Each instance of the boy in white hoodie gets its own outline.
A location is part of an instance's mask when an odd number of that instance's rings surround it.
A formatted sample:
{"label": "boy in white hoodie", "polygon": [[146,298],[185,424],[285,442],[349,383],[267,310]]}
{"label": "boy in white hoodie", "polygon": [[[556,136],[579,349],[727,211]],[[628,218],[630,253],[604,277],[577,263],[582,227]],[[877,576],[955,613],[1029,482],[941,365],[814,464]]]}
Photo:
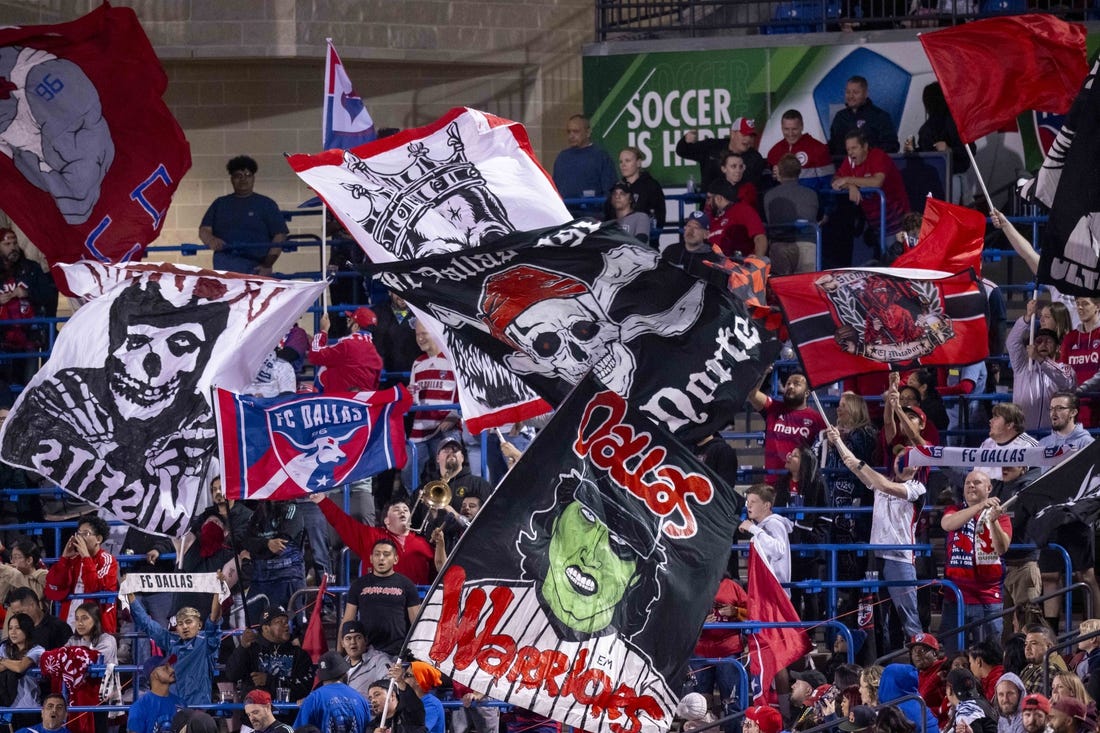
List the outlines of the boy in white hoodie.
{"label": "boy in white hoodie", "polygon": [[748,518],[739,525],[740,531],[752,535],[751,541],[769,564],[780,584],[790,582],[791,571],[789,535],[794,525],[786,518],[772,512],[775,498],[775,488],[762,483],[751,486],[746,492],[746,511]]}

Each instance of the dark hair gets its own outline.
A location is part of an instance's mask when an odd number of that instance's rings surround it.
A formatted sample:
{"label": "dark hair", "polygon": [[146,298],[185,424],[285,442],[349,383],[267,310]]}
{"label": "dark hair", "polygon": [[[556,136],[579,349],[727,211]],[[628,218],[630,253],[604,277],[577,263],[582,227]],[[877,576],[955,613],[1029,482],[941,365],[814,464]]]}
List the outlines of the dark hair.
{"label": "dark hair", "polygon": [[258,166],[255,160],[249,156],[245,155],[241,155],[230,159],[226,165],[227,172],[231,175],[235,172],[241,170],[246,170],[255,175],[258,170]]}
{"label": "dark hair", "polygon": [[877,733],[916,733],[916,725],[905,716],[898,707],[893,706],[879,707],[875,725],[875,729]]}
{"label": "dark hair", "polygon": [[855,685],[857,692],[862,672],[862,668],[858,665],[854,664],[842,664],[836,668],[834,672],[833,683],[839,690],[844,690]]}
{"label": "dark hair", "polygon": [[740,159],[744,162],[744,156],[739,152],[727,149],[722,152],[720,157],[721,165],[724,166],[730,157],[736,157]]}
{"label": "dark hair", "polygon": [[[850,712],[852,707],[863,704],[862,697],[858,684],[842,688],[841,696],[848,704]],[[839,709],[837,711],[839,715]]]}
{"label": "dark hair", "polygon": [[33,645],[32,637],[34,629],[34,622],[28,614],[24,613],[19,613],[12,615],[8,615],[4,626],[7,627],[14,621],[25,635],[24,648],[15,647],[10,638],[10,637],[3,642],[3,647],[8,658],[14,660],[22,659],[25,655],[25,652],[30,649]]}
{"label": "dark hair", "polygon": [[941,116],[945,115],[949,112],[945,97],[939,81],[928,84],[924,88],[922,94],[922,101],[927,115],[932,116]]}
{"label": "dark hair", "polygon": [[30,558],[35,566],[41,561],[42,553],[41,547],[32,539],[25,537],[21,537],[13,542],[9,549],[12,550],[18,550],[26,557]]}
{"label": "dark hair", "polygon": [[1056,398],[1063,398],[1069,401],[1069,405],[1070,409],[1077,410],[1079,409],[1079,399],[1075,392],[1069,391],[1058,391],[1051,395],[1050,401]]}
{"label": "dark hair", "polygon": [[789,153],[782,156],[776,165],[779,177],[782,179],[798,179],[802,170],[801,164],[795,155]]}
{"label": "dark hair", "polygon": [[67,709],[68,704],[66,699],[61,693],[55,692],[50,692],[45,695],[42,700],[42,706],[44,707],[47,701],[51,699],[59,699],[64,705]]}
{"label": "dark hair", "polygon": [[1024,630],[1025,634],[1039,633],[1043,635],[1049,642],[1053,643],[1056,639],[1054,634],[1050,627],[1044,624],[1037,623],[1028,625]]}
{"label": "dark hair", "polygon": [[785,120],[790,119],[796,119],[803,122],[803,117],[799,110],[795,109],[788,109],[782,114],[781,119]]}
{"label": "dark hair", "polygon": [[10,590],[5,600],[6,605],[16,602],[31,604],[41,604],[41,599],[35,591],[28,587],[18,587]]}
{"label": "dark hair", "polygon": [[94,533],[105,540],[109,535],[109,526],[105,520],[98,516],[91,516],[79,520],[77,526],[78,530],[81,525],[88,525]]}
{"label": "dark hair", "polygon": [[294,733],[322,733],[320,729],[316,725],[307,724],[294,729]]}
{"label": "dark hair", "polygon": [[1005,420],[1018,434],[1026,432],[1026,427],[1025,418],[1022,409],[1014,403],[1010,402],[1001,402],[996,404],[992,408],[992,412],[993,416],[998,416]]}
{"label": "dark hair", "polygon": [[847,83],[855,83],[861,85],[864,89],[868,89],[868,82],[866,78],[862,76],[858,75],[854,75],[847,79]]}
{"label": "dark hair", "polygon": [[198,710],[182,709],[175,714],[171,721],[171,728],[175,733],[179,733],[186,728],[189,733],[217,733],[217,724],[211,716],[204,711]]}
{"label": "dark hair", "polygon": [[902,391],[909,390],[913,392],[918,403],[919,404],[921,396],[918,389],[909,385],[901,385],[898,390],[899,397]]}
{"label": "dark hair", "polygon": [[984,663],[990,666],[996,666],[1003,663],[1004,656],[1004,652],[999,643],[991,637],[980,641],[971,646],[968,650],[968,656],[971,658],[978,658]]}
{"label": "dark hair", "polygon": [[103,632],[101,616],[102,612],[100,607],[95,601],[82,603],[75,609],[74,614],[78,611],[83,611],[89,614],[93,620],[93,624],[92,629],[89,635],[89,639],[93,644],[98,642]]}
{"label": "dark hair", "polygon": [[414,505],[409,498],[393,498],[385,503],[380,514],[380,519],[384,519],[392,507],[398,504],[404,504],[411,511],[414,507]]}
{"label": "dark hair", "polygon": [[1005,641],[1003,663],[1005,673],[1011,672],[1020,675],[1028,663],[1024,651],[1025,639],[1025,635],[1021,633],[1015,633]]}
{"label": "dark hair", "polygon": [[852,130],[845,135],[845,141],[853,139],[857,140],[861,147],[868,146],[868,139],[864,132],[857,130]]}
{"label": "dark hair", "polygon": [[975,677],[969,670],[961,669],[956,669],[948,672],[946,679],[946,683],[951,689],[954,694],[960,701],[973,699],[976,696],[980,696],[978,681]]}
{"label": "dark hair", "polygon": [[390,678],[383,678],[373,682],[368,685],[368,689],[377,687],[388,690],[390,683]]}
{"label": "dark hair", "polygon": [[390,545],[394,551],[395,555],[400,555],[400,550],[395,542],[391,538],[386,537],[376,540],[371,547],[372,551],[380,545]]}

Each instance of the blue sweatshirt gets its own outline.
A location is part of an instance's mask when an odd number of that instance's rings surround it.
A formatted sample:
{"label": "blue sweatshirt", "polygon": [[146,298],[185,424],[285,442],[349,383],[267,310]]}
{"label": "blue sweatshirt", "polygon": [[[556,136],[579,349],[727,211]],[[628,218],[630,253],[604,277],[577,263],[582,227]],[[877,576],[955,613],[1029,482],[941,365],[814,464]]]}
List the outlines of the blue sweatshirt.
{"label": "blue sweatshirt", "polygon": [[176,673],[176,681],[170,690],[190,705],[212,704],[211,690],[215,673],[216,660],[221,640],[221,630],[208,618],[196,637],[186,641],[182,640],[179,635],[168,631],[150,617],[139,597],[131,605],[131,612],[136,628],[149,636],[167,656],[176,655],[178,660],[174,666]]}

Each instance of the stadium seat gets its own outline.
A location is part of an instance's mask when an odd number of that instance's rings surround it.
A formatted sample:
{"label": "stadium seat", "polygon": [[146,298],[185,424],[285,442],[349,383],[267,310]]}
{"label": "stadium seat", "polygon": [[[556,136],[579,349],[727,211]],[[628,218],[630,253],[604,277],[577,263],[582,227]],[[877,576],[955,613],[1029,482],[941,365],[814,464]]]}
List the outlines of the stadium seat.
{"label": "stadium seat", "polygon": [[983,16],[1009,14],[1026,13],[1028,9],[1025,0],[982,0],[979,9],[979,15]]}
{"label": "stadium seat", "polygon": [[795,0],[779,3],[776,7],[773,18],[773,22],[760,28],[761,34],[769,35],[778,34],[824,32],[824,20],[837,20],[840,16],[840,7],[839,0]]}

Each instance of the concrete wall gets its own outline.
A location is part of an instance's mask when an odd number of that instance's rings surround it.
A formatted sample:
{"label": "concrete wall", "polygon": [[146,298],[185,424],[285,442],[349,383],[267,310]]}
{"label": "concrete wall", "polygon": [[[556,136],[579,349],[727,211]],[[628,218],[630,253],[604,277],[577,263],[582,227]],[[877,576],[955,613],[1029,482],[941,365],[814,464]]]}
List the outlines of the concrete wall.
{"label": "concrete wall", "polygon": [[[591,0],[247,0],[120,0],[113,5],[134,7],[169,75],[167,101],[192,145],[193,167],[180,185],[158,244],[197,242],[197,226],[210,200],[231,190],[223,165],[230,156],[245,153],[257,158],[260,168],[255,188],[289,209],[312,195],[282,161],[282,153],[319,151],[325,39],[331,36],[377,126],[402,128],[426,124],[453,106],[471,106],[525,123],[541,160],[549,167],[565,142],[564,121],[581,107],[581,46],[593,40],[594,9]],[[0,0],[0,24],[56,23],[74,19],[98,5],[98,0]],[[281,270],[316,268],[314,260],[288,257]],[[294,231],[319,231],[319,218],[313,217],[293,227]]]}

